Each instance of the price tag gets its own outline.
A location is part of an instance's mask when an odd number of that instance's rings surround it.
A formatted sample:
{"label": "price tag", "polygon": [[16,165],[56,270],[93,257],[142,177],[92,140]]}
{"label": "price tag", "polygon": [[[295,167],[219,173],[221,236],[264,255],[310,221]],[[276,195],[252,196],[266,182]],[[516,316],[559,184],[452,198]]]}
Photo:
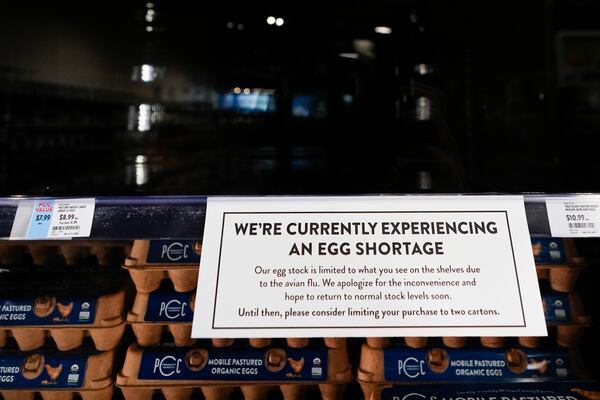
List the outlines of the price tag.
{"label": "price tag", "polygon": [[554,198],[545,200],[552,237],[600,237],[600,196],[578,196],[574,197]]}
{"label": "price tag", "polygon": [[34,200],[32,207],[31,216],[25,238],[28,239],[53,239],[79,237],[87,237],[90,235],[95,206],[95,199],[76,199]]}
{"label": "price tag", "polygon": [[32,211],[27,234],[27,239],[38,239],[47,238],[54,208],[54,200],[36,200],[33,205],[33,211]]}

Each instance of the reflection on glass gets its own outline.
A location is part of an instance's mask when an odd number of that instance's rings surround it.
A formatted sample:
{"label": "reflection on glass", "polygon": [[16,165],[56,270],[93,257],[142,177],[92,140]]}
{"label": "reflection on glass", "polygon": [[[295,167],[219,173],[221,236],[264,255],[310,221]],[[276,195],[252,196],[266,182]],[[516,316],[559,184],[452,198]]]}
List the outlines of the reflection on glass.
{"label": "reflection on glass", "polygon": [[316,95],[297,95],[292,98],[292,114],[294,117],[307,118],[322,118],[327,116],[327,106],[325,97]]}
{"label": "reflection on glass", "polygon": [[137,119],[137,110],[136,106],[132,105],[130,105],[128,109],[127,128],[128,131],[133,131],[136,129]]}
{"label": "reflection on glass", "polygon": [[284,25],[285,21],[282,17],[268,16],[266,20],[266,23],[271,26],[274,25],[278,27],[280,27]]}
{"label": "reflection on glass", "polygon": [[132,77],[132,81],[141,81],[145,83],[153,82],[160,78],[164,77],[165,70],[165,66],[158,66],[150,64],[144,64],[140,65],[133,66]]}
{"label": "reflection on glass", "polygon": [[416,99],[416,119],[420,121],[431,120],[431,100],[429,97],[421,96]]}
{"label": "reflection on glass", "polygon": [[272,146],[263,146],[255,149],[251,152],[251,156],[253,159],[252,164],[252,168],[255,173],[271,172],[275,170],[277,166],[275,159],[277,154],[277,149]]}
{"label": "reflection on glass", "polygon": [[431,66],[432,65],[420,63],[422,64],[417,64],[413,67],[413,71],[418,74],[420,75],[424,75],[431,74],[433,71],[433,67]]}
{"label": "reflection on glass", "polygon": [[291,169],[294,171],[299,171],[308,170],[314,168],[315,164],[314,157],[314,152],[312,148],[303,146],[299,146],[291,148]]}
{"label": "reflection on glass", "polygon": [[246,88],[242,91],[238,86],[230,92],[219,95],[217,107],[222,110],[244,113],[261,112],[259,113],[276,112],[275,95],[275,91],[271,89],[254,89]]}
{"label": "reflection on glass", "polygon": [[374,29],[376,33],[380,34],[387,35],[392,33],[392,28],[387,26],[376,26]]}
{"label": "reflection on glass", "polygon": [[375,45],[373,41],[366,39],[354,39],[353,44],[354,50],[359,54],[364,57],[371,58],[376,58]]}
{"label": "reflection on glass", "polygon": [[139,132],[149,131],[151,127],[151,108],[150,104],[140,104],[138,111],[138,121],[137,128]]}
{"label": "reflection on glass", "polygon": [[141,68],[141,80],[144,82],[150,82],[155,80],[157,75],[156,71],[154,66],[147,64],[143,64]]}
{"label": "reflection on glass", "polygon": [[148,183],[149,179],[149,167],[147,163],[147,157],[143,155],[137,155],[135,161],[135,181],[138,186],[144,185]]}
{"label": "reflection on glass", "polygon": [[148,131],[162,119],[163,113],[163,106],[159,104],[151,104],[143,103],[137,106],[129,106],[127,127],[128,131],[132,131],[136,130],[139,132],[144,132]]}
{"label": "reflection on glass", "polygon": [[342,96],[342,100],[344,104],[352,104],[354,100],[353,96],[350,94],[343,94]]}
{"label": "reflection on glass", "polygon": [[145,16],[145,20],[150,23],[151,22],[153,22],[156,16],[156,12],[152,9],[148,9]]}
{"label": "reflection on glass", "polygon": [[431,173],[428,171],[419,171],[417,175],[417,185],[419,190],[430,190],[432,187],[432,182]]}

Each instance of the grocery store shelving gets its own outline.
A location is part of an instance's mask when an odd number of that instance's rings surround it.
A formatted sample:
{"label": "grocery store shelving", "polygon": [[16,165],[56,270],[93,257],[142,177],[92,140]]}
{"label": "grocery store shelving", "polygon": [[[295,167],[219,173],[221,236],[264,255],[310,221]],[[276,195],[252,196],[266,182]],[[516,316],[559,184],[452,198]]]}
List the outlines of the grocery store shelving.
{"label": "grocery store shelving", "polygon": [[[182,239],[202,239],[206,210],[207,196],[150,196],[128,197],[97,197],[91,233],[88,239],[97,240],[163,239],[175,238]],[[552,197],[576,197],[578,194],[566,194],[554,195],[536,194],[530,195],[524,195],[527,219],[530,233],[537,236],[550,236],[550,228],[545,200]],[[0,198],[0,239],[8,239],[10,235],[15,214],[20,201],[33,199],[28,197],[11,197],[9,198]]]}

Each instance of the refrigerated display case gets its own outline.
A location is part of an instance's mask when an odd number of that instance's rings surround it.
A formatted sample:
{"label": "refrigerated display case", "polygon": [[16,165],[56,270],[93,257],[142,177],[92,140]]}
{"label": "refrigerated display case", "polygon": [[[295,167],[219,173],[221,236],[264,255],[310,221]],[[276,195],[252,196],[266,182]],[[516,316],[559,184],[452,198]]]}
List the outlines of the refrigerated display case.
{"label": "refrigerated display case", "polygon": [[588,288],[580,284],[595,264],[578,245],[578,240],[551,237],[546,201],[554,196],[525,195],[525,209],[549,333],[549,338],[457,337],[359,337],[344,338],[230,339],[191,339],[191,328],[195,307],[195,292],[201,258],[204,230],[207,196],[155,197],[101,197],[94,199],[95,207],[89,237],[58,240],[28,240],[19,236],[30,219],[19,217],[19,206],[30,211],[32,202],[65,199],[5,198],[0,200],[0,231],[1,289],[0,356],[6,383],[1,387],[4,398],[25,398],[39,392],[44,398],[65,398],[77,392],[82,398],[112,398],[136,399],[157,397],[185,399],[203,397],[209,399],[234,398],[261,399],[282,398],[364,399],[391,398],[416,392],[432,396],[456,393],[507,396],[512,392],[527,394],[539,388],[539,397],[567,393],[575,398],[588,398],[599,385],[589,380],[597,376],[593,352],[584,350],[596,333],[588,308],[594,308]]}
{"label": "refrigerated display case", "polygon": [[[166,399],[213,398],[279,399],[322,398],[415,400],[462,399],[595,399],[600,397],[597,340],[598,238],[553,237],[545,201],[566,193],[600,193],[594,142],[600,125],[600,18],[600,5],[591,0],[477,1],[364,0],[335,4],[310,1],[294,5],[268,1],[182,4],[160,0],[137,0],[121,4],[17,2],[0,12],[0,398]],[[191,338],[197,286],[202,256],[207,197],[196,195],[331,195],[417,193],[524,193],[526,214],[549,337],[378,336],[357,334],[348,338]],[[89,236],[48,241],[26,236],[31,213],[19,208],[36,200],[77,198],[92,199],[94,208]],[[237,359],[248,374],[231,369]]]}

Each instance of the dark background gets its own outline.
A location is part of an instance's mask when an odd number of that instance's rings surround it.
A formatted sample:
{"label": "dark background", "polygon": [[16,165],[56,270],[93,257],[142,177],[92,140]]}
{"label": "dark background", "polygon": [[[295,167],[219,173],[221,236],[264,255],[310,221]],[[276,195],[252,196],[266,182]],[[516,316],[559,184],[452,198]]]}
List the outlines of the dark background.
{"label": "dark background", "polygon": [[[306,1],[283,7],[282,2],[194,2],[149,0],[112,2],[14,2],[0,11],[0,195],[249,194],[313,194],[449,192],[600,192],[600,164],[597,156],[600,131],[600,2],[591,0],[459,1]],[[600,253],[596,240],[578,242],[591,266],[580,277],[579,288],[594,320],[598,321],[596,286]],[[596,328],[588,330],[583,341],[589,371],[598,378]],[[267,24],[268,16],[284,18],[283,26]],[[391,34],[376,33],[376,26],[391,28]],[[361,393],[354,387],[351,398]]]}
{"label": "dark background", "polygon": [[[276,2],[222,3],[153,1],[110,2],[19,2],[1,10],[0,21],[0,194],[211,194],[541,191],[545,192],[599,191],[596,139],[600,125],[600,3],[593,1],[348,1],[341,3],[308,1],[285,7]],[[147,83],[139,78],[144,63],[159,72],[156,79]],[[282,26],[267,24],[268,15],[285,19]],[[375,26],[391,27],[391,34],[375,33]],[[239,108],[224,106],[227,101],[247,104]],[[265,104],[247,108],[259,96]],[[152,21],[145,21],[149,10],[153,10]]]}

